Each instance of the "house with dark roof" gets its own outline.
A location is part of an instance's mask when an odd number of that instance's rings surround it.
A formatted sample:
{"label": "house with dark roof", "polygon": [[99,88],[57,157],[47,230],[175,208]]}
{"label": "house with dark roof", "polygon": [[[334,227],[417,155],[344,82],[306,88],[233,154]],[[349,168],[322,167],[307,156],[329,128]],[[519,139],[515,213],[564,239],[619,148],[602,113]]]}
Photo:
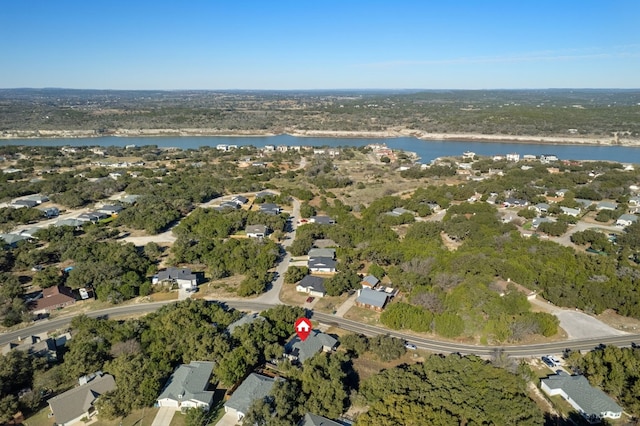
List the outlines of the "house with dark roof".
{"label": "house with dark roof", "polygon": [[320,257],[316,258],[310,258],[308,261],[308,267],[311,272],[328,273],[332,273],[336,272],[336,266],[337,262],[334,259],[325,257]]}
{"label": "house with dark roof", "polygon": [[98,213],[102,213],[111,216],[117,216],[123,209],[123,207],[119,205],[104,205],[98,209],[97,210]]}
{"label": "house with dark roof", "polygon": [[252,238],[263,238],[267,236],[268,234],[268,227],[265,225],[257,224],[255,225],[247,225],[246,229],[245,230],[247,237]]}
{"label": "house with dark roof", "polygon": [[318,330],[312,330],[308,337],[303,342],[297,335],[285,345],[285,356],[292,361],[296,361],[302,363],[306,360],[321,352],[331,352],[336,349],[338,342],[334,337]]}
{"label": "house with dark roof", "polygon": [[598,388],[591,386],[587,379],[581,375],[570,375],[564,372],[560,372],[559,374],[551,375],[546,378],[541,380],[541,388],[548,396],[560,395],[590,423],[600,423],[603,418],[616,419],[620,418],[623,410],[615,401],[604,392]]}
{"label": "house with dark roof", "polygon": [[269,377],[254,373],[251,373],[238,387],[224,405],[225,413],[234,413],[239,423],[243,419],[254,401],[260,400],[266,398],[270,393],[276,382],[284,379]]}
{"label": "house with dark roof", "polygon": [[59,209],[56,207],[39,207],[39,208],[43,213],[43,214],[46,218],[50,218],[57,217],[59,214]]}
{"label": "house with dark roof", "polygon": [[306,275],[296,286],[296,291],[306,293],[311,296],[318,297],[324,297],[326,293],[324,286],[324,278],[311,275]]}
{"label": "house with dark roof", "polygon": [[23,199],[34,201],[38,204],[38,205],[49,201],[49,197],[39,194],[35,194],[24,197]]}
{"label": "house with dark roof", "polygon": [[37,206],[38,205],[37,201],[28,199],[14,199],[9,206],[16,209],[21,208],[33,208]]}
{"label": "house with dark roof", "polygon": [[91,222],[96,223],[100,220],[105,219],[109,217],[110,216],[106,214],[98,211],[92,211],[90,212],[82,213],[76,218],[79,220],[85,222]]}
{"label": "house with dark roof", "polygon": [[305,415],[296,426],[343,426],[343,424],[334,421],[318,415],[310,413],[306,413]]}
{"label": "house with dark roof", "polygon": [[280,214],[281,210],[280,207],[275,204],[271,203],[260,204],[260,211],[267,214],[276,215]]}
{"label": "house with dark roof", "polygon": [[49,313],[53,310],[60,309],[73,304],[76,302],[75,296],[70,288],[63,285],[59,285],[43,289],[43,297],[36,300],[33,309],[33,314]]}
{"label": "house with dark roof", "polygon": [[388,300],[389,295],[384,292],[380,291],[373,290],[367,287],[358,290],[358,297],[356,298],[355,305],[361,307],[374,310],[379,312],[383,310]]}
{"label": "house with dark roof", "polygon": [[233,202],[239,205],[242,205],[248,203],[249,199],[248,198],[241,195],[240,195],[233,197],[232,202]]}
{"label": "house with dark roof", "polygon": [[211,408],[214,392],[209,390],[209,380],[214,366],[214,362],[198,361],[191,361],[191,363],[180,365],[169,378],[157,400],[158,407],[169,407],[178,410],[186,410],[190,408],[201,408],[207,411]]}
{"label": "house with dark roof", "polygon": [[162,283],[177,284],[179,288],[187,290],[196,290],[198,283],[198,276],[192,272],[189,268],[182,268],[170,267],[165,270],[159,271],[157,275],[153,277],[152,282],[153,284]]}
{"label": "house with dark roof", "polygon": [[55,419],[55,424],[62,426],[66,426],[79,421],[83,418],[91,419],[98,413],[94,405],[96,400],[105,393],[116,389],[116,385],[113,375],[98,373],[90,381],[48,400],[49,407]]}
{"label": "house with dark roof", "polygon": [[335,224],[335,220],[328,216],[312,216],[309,218],[309,222],[319,224],[323,224],[327,225],[331,224]]}

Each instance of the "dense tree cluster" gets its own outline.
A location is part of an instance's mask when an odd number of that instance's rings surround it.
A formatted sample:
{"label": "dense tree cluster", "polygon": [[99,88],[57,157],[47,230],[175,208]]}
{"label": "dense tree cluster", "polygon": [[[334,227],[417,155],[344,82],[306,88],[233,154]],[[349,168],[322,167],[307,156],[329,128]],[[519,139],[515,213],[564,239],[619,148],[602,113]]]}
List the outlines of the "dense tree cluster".
{"label": "dense tree cluster", "polygon": [[369,409],[357,418],[357,425],[378,426],[397,424],[410,425],[439,424],[498,424],[543,425],[542,414],[535,404],[525,393],[525,380],[476,357],[443,356],[433,355],[426,359],[424,363],[402,366],[380,372],[362,383],[360,393],[369,405]]}

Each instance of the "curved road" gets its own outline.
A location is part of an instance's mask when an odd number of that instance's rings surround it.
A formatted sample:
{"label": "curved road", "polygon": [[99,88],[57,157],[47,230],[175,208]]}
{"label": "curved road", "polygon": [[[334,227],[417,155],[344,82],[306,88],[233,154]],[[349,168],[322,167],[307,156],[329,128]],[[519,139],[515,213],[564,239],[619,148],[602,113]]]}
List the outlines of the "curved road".
{"label": "curved road", "polygon": [[[640,335],[627,335],[537,344],[517,346],[491,346],[471,345],[418,337],[404,333],[390,330],[380,327],[369,325],[323,313],[309,311],[310,317],[319,322],[369,336],[387,334],[411,342],[420,348],[439,353],[450,353],[473,354],[481,356],[490,356],[501,350],[507,355],[514,357],[530,357],[541,356],[551,353],[560,353],[567,348],[575,350],[590,350],[601,344],[627,347],[631,346],[632,342],[640,343]],[[0,340],[0,346],[18,338],[64,327],[70,323],[73,317],[69,316],[43,321],[26,328],[1,335]],[[154,311],[165,305],[175,301],[169,301],[116,307],[88,313],[88,317],[115,317],[142,314]],[[255,301],[220,301],[228,306],[241,310],[260,311],[271,308],[274,304]]]}

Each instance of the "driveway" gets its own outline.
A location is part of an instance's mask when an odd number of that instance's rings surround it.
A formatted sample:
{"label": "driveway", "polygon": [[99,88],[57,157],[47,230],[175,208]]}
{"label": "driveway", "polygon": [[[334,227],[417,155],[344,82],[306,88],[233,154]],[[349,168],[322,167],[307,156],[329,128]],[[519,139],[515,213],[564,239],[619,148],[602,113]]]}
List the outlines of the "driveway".
{"label": "driveway", "polygon": [[580,311],[562,308],[556,306],[542,299],[535,298],[531,303],[548,312],[556,316],[560,321],[560,327],[566,331],[569,340],[601,337],[627,334],[608,325],[591,316]]}
{"label": "driveway", "polygon": [[225,413],[223,417],[216,423],[216,426],[235,426],[238,422],[237,423],[237,418],[235,413],[227,412],[229,413]]}
{"label": "driveway", "polygon": [[176,413],[176,409],[172,407],[160,407],[158,412],[156,416],[153,421],[151,426],[169,426],[172,420],[175,413]]}
{"label": "driveway", "polygon": [[[284,283],[284,276],[290,264],[291,256],[289,252],[286,253],[275,269],[278,274],[277,278],[271,283],[271,287],[264,293],[255,299],[255,301],[274,305],[277,304],[281,304],[279,296],[282,287]],[[291,218],[291,231],[286,234],[286,239],[281,244],[284,249],[288,248],[292,244],[295,239],[297,226],[297,220],[300,216],[300,201],[294,198],[293,199],[293,208],[290,216]]]}

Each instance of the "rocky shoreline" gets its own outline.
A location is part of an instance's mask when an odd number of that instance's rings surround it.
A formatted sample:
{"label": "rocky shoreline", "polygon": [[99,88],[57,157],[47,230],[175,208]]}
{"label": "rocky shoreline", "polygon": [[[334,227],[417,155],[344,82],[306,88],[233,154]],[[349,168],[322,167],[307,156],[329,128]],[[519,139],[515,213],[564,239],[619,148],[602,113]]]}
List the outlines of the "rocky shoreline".
{"label": "rocky shoreline", "polygon": [[621,146],[632,147],[636,146],[640,147],[640,139],[627,137],[613,136],[602,137],[552,136],[526,136],[461,133],[433,133],[409,129],[398,129],[383,131],[337,131],[286,129],[280,132],[260,131],[235,131],[216,129],[201,129],[188,128],[184,129],[119,129],[107,132],[98,132],[94,130],[8,130],[0,133],[0,140],[29,139],[91,138],[96,138],[109,136],[116,137],[168,137],[193,136],[212,137],[218,136],[231,137],[267,137],[285,134],[297,137],[354,138],[361,138],[379,139],[403,137],[413,137],[423,140],[452,140],[459,141],[550,144]]}

